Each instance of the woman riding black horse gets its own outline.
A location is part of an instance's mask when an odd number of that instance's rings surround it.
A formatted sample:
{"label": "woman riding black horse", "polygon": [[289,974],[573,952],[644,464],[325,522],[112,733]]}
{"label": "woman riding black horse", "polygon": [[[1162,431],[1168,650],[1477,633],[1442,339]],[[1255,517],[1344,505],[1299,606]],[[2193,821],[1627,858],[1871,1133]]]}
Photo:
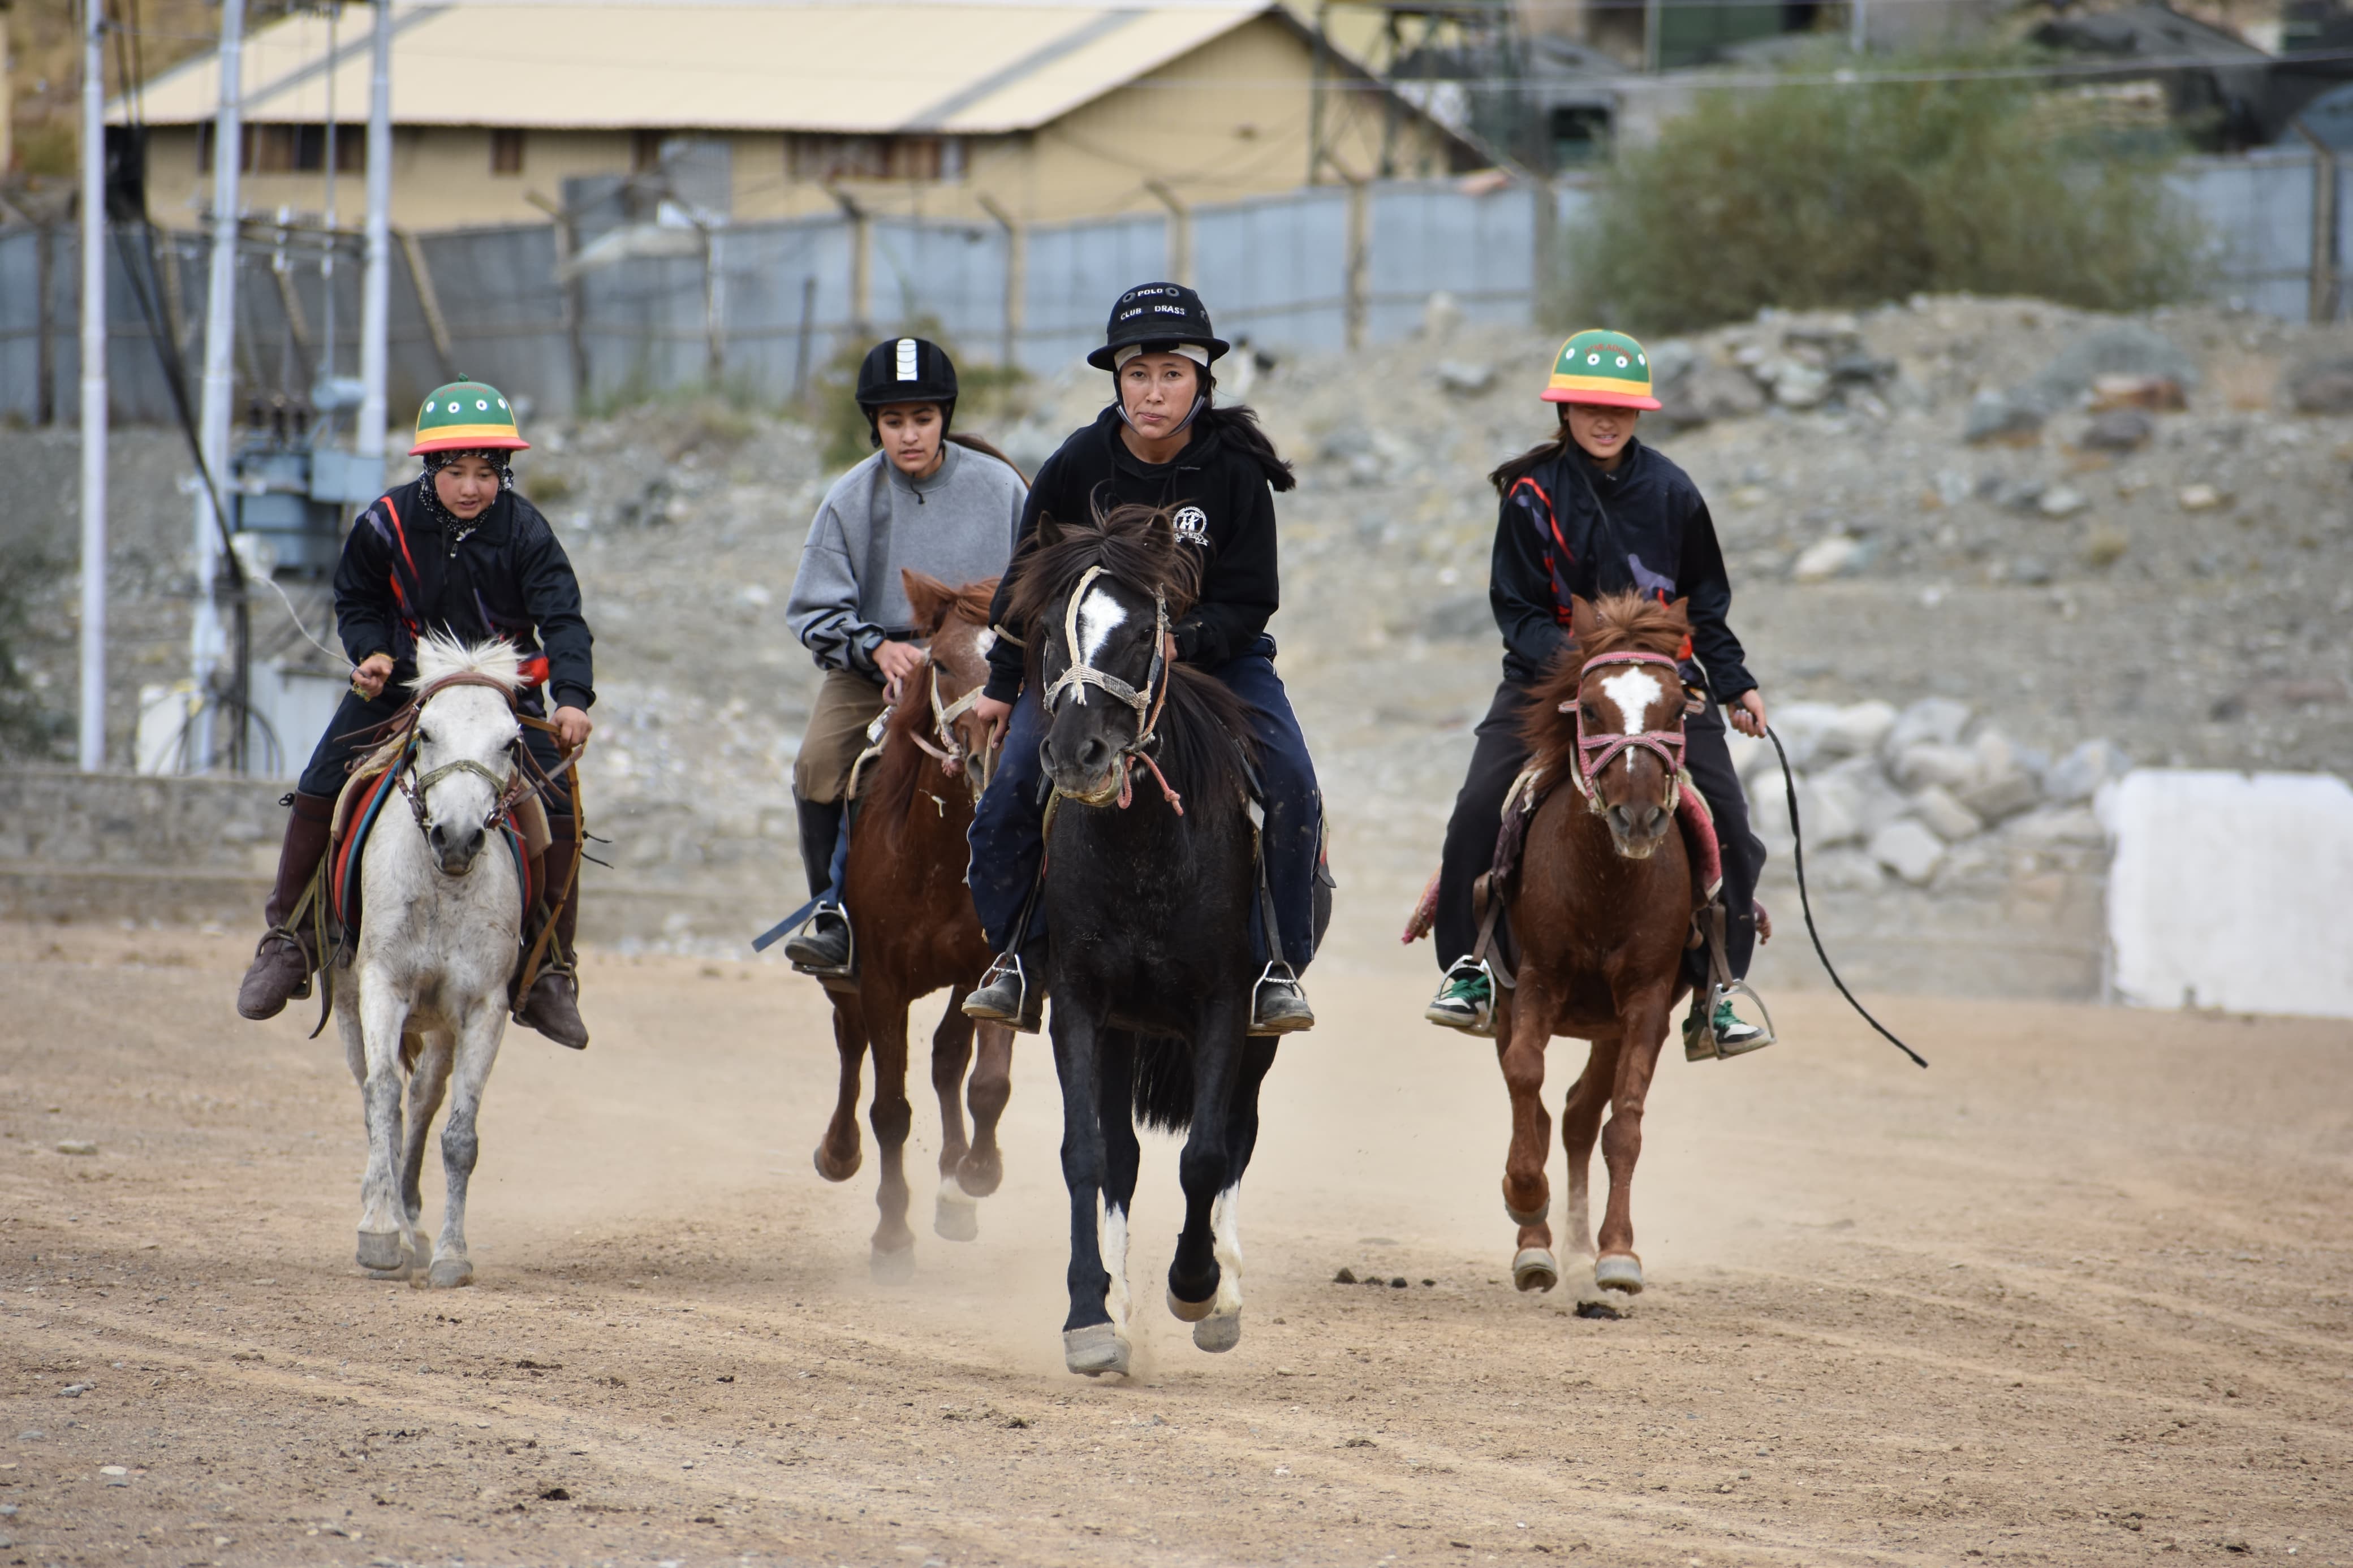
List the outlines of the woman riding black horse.
{"label": "woman riding black horse", "polygon": [[[1256,746],[1265,817],[1260,850],[1278,930],[1261,934],[1262,972],[1252,1001],[1251,1032],[1272,1035],[1311,1028],[1314,1019],[1297,979],[1314,955],[1315,887],[1322,845],[1322,807],[1311,757],[1274,664],[1275,644],[1264,630],[1280,600],[1273,492],[1291,490],[1297,482],[1246,407],[1215,408],[1213,363],[1228,351],[1194,289],[1165,281],[1136,287],[1119,297],[1092,364],[1114,375],[1114,399],[1091,425],[1073,434],[1039,469],[1022,516],[1020,551],[1030,549],[1041,515],[1081,525],[1124,504],[1168,510],[1181,547],[1201,552],[1198,599],[1168,630],[1172,657],[1208,673],[1244,700]],[[991,679],[975,711],[992,725],[1005,726],[1003,756],[974,818],[969,883],[983,928],[1000,961],[964,1005],[971,1016],[1035,1033],[1043,995],[1034,982],[1048,933],[1033,896],[1042,855],[1039,744],[1048,721],[1038,691],[1024,689],[1024,649],[1032,628],[1008,623],[1008,589],[1000,587],[991,621],[1000,637],[990,653]]]}
{"label": "woman riding black horse", "polygon": [[[508,400],[486,384],[462,381],[437,389],[422,405],[411,453],[423,458],[423,473],[379,499],[356,520],[333,577],[337,633],[354,665],[350,690],[304,769],[293,796],[275,884],[264,912],[269,927],[241,984],[237,1010],[248,1019],[268,1019],[307,991],[311,974],[323,960],[310,932],[288,923],[328,847],[335,801],[353,763],[407,701],[418,637],[441,630],[470,645],[503,637],[521,653],[528,684],[516,704],[532,717],[543,717],[542,688],[553,694],[554,735],[526,728],[523,740],[543,773],[556,773],[563,752],[578,748],[592,731],[586,709],[595,702],[590,635],[571,563],[543,514],[512,489],[512,454],[527,448]],[[515,1019],[567,1047],[585,1048],[589,1036],[577,1010],[575,940],[580,900],[577,888],[561,904],[548,955],[529,995],[519,999]],[[541,886],[553,891],[571,885],[579,852],[578,817],[562,784],[543,796],[553,840],[543,856]]]}

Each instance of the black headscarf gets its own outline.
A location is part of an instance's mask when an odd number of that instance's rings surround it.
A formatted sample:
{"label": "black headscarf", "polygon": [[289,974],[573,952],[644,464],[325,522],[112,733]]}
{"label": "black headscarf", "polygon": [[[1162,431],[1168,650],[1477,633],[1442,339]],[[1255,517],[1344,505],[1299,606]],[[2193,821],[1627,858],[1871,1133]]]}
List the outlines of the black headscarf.
{"label": "black headscarf", "polygon": [[463,539],[480,525],[488,513],[488,508],[470,520],[460,519],[448,510],[440,500],[435,479],[440,471],[460,458],[478,458],[489,464],[499,475],[501,494],[513,490],[511,450],[486,448],[434,451],[423,454],[422,500],[427,511],[453,539]]}

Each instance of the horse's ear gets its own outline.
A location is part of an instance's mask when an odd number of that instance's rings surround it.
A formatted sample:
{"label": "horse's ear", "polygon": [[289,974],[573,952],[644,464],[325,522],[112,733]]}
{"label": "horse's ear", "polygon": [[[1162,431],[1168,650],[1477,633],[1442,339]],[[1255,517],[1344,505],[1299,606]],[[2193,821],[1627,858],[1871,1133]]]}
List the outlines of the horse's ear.
{"label": "horse's ear", "polygon": [[1050,512],[1040,511],[1032,537],[1033,544],[1035,548],[1048,548],[1059,543],[1063,536],[1063,530]]}
{"label": "horse's ear", "polygon": [[1583,596],[1571,595],[1571,628],[1573,636],[1579,647],[1589,646],[1599,627],[1599,618],[1591,602]]}
{"label": "horse's ear", "polygon": [[1688,614],[1688,596],[1682,596],[1672,600],[1665,606],[1674,618],[1676,626],[1688,635],[1690,628],[1690,621]]}
{"label": "horse's ear", "polygon": [[943,582],[910,568],[902,568],[902,583],[916,625],[926,637],[936,634],[955,602],[955,592]]}

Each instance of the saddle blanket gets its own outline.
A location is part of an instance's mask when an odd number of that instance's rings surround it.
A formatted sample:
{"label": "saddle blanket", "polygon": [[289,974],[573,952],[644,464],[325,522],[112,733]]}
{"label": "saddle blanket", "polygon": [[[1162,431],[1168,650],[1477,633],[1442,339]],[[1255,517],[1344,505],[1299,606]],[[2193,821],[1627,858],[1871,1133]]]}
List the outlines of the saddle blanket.
{"label": "saddle blanket", "polygon": [[[399,794],[394,784],[399,773],[396,752],[388,762],[381,752],[356,772],[339,795],[327,863],[330,910],[349,941],[356,937],[363,914],[360,875],[364,847],[387,801]],[[541,899],[540,859],[529,841],[529,825],[501,824],[501,836],[515,859],[526,918]],[[547,832],[543,816],[538,820],[542,839]],[[540,804],[533,797],[523,804],[536,809]]]}

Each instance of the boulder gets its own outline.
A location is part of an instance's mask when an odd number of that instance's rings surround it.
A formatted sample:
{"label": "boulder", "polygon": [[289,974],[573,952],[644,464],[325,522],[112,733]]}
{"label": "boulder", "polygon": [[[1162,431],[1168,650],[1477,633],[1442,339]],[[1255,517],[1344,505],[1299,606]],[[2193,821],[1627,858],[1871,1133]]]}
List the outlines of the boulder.
{"label": "boulder", "polygon": [[1803,409],[1819,406],[1828,395],[1832,383],[1827,370],[1792,360],[1779,362],[1772,381],[1774,401],[1787,407]]}
{"label": "boulder", "polygon": [[1898,719],[1894,706],[1883,700],[1872,700],[1838,708],[1820,736],[1818,756],[1826,759],[1873,755]]}
{"label": "boulder", "polygon": [[1917,821],[1907,818],[1887,825],[1871,837],[1866,850],[1873,860],[1913,886],[1923,886],[1932,879],[1945,858],[1944,843],[1933,832]]}
{"label": "boulder", "polygon": [[1917,700],[1903,709],[1880,745],[1883,755],[1893,759],[1915,744],[1926,741],[1947,745],[1957,743],[1973,715],[1968,704],[1947,697],[1930,697]]}
{"label": "boulder", "polygon": [[1938,785],[1957,795],[1974,787],[1981,778],[1978,756],[1974,750],[1955,744],[1924,741],[1912,744],[1894,755],[1889,772],[1894,783],[1905,790],[1916,791],[1931,785]]}
{"label": "boulder", "polygon": [[2136,407],[2120,407],[2095,415],[2090,421],[2079,440],[2079,446],[2088,450],[2123,452],[2135,450],[2147,443],[2154,435],[2155,424],[2147,414]]}
{"label": "boulder", "polygon": [[1964,423],[1963,440],[1973,445],[1997,439],[2016,444],[2030,444],[2038,439],[2045,416],[2041,410],[2015,401],[2003,393],[1981,391],[1971,402]]}
{"label": "boulder", "polygon": [[2178,501],[2180,510],[2187,512],[2200,512],[2220,509],[2228,505],[2230,498],[2212,484],[2199,483],[2187,486],[2179,493]]}
{"label": "boulder", "polygon": [[2096,847],[2106,845],[2106,833],[2093,810],[2081,805],[2042,808],[2020,816],[2006,828],[2006,836],[2011,843],[2026,848]]}
{"label": "boulder", "polygon": [[1809,846],[1826,847],[1860,839],[1865,831],[1862,795],[1851,779],[1836,776],[1801,778],[1799,783],[1799,825]]}
{"label": "boulder", "polygon": [[2103,378],[2115,377],[2170,381],[2179,387],[2194,387],[2199,382],[2199,370],[2192,356],[2163,334],[2142,323],[2126,321],[2107,323],[2090,331],[2062,352],[2019,392],[2037,406],[2050,413],[2080,400]]}
{"label": "boulder", "polygon": [[1942,785],[1929,784],[1910,798],[1911,813],[1946,843],[1956,843],[1972,837],[1983,830],[1983,822]]}
{"label": "boulder", "polygon": [[1885,877],[1877,861],[1868,853],[1856,847],[1840,847],[1828,850],[1816,861],[1810,861],[1810,879],[1816,887],[1831,891],[1876,892],[1884,888]]}
{"label": "boulder", "polygon": [[1441,389],[1455,396],[1467,397],[1482,395],[1493,389],[1496,381],[1496,371],[1493,364],[1450,360],[1440,362],[1434,367],[1433,375]]}
{"label": "boulder", "polygon": [[1959,802],[1989,824],[1998,822],[2029,809],[2039,803],[2042,792],[2031,774],[2019,771],[1987,777],[1968,787],[1956,792]]}
{"label": "boulder", "polygon": [[2283,388],[2291,405],[2299,413],[2313,415],[2340,415],[2353,412],[2353,357],[2337,356],[2306,361],[2289,368],[2283,379]]}
{"label": "boulder", "polygon": [[1827,536],[1799,552],[1792,565],[1792,576],[1799,583],[1814,583],[1850,574],[1859,569],[1868,556],[1863,542],[1850,535],[1841,533]]}
{"label": "boulder", "polygon": [[1673,382],[1653,386],[1663,405],[1662,416],[1670,426],[1685,426],[1749,416],[1764,411],[1767,396],[1753,379],[1738,371],[1710,362],[1702,362]]}
{"label": "boulder", "polygon": [[2081,512],[2090,506],[2089,499],[2070,486],[2059,485],[2044,490],[2037,500],[2036,508],[2043,516],[2053,519],[2064,519]]}
{"label": "boulder", "polygon": [[2091,406],[2094,412],[2127,409],[2177,412],[2187,410],[2187,399],[2180,383],[2165,376],[2105,374],[2094,377]]}
{"label": "boulder", "polygon": [[1824,702],[1798,700],[1777,705],[1770,710],[1773,727],[1781,739],[1793,768],[1801,772],[1813,765],[1824,736],[1839,726],[1842,710],[1839,705]]}
{"label": "boulder", "polygon": [[2100,785],[2132,771],[2132,760],[2105,735],[2095,741],[2085,741],[2042,773],[2042,792],[2060,804],[2074,804],[2095,796]]}

